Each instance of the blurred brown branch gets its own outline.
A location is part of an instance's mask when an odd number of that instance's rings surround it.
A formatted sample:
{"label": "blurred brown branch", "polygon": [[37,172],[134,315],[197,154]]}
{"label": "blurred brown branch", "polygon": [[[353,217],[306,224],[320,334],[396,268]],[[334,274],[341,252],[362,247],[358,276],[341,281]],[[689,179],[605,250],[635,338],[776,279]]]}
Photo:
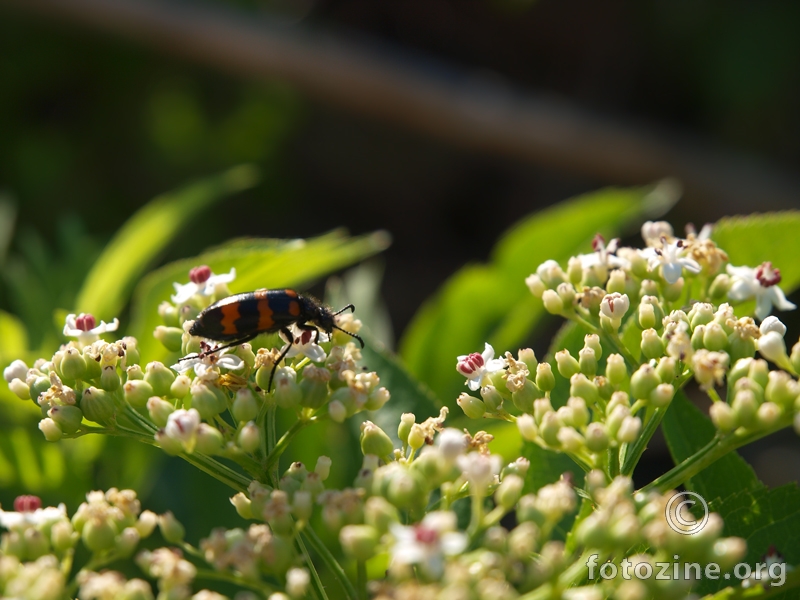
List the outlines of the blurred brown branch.
{"label": "blurred brown branch", "polygon": [[501,155],[617,183],[646,183],[665,176],[678,177],[693,200],[715,199],[725,201],[735,210],[796,205],[800,195],[800,183],[793,178],[690,137],[676,135],[606,118],[557,100],[520,92],[486,77],[417,60],[363,43],[300,27],[280,27],[264,18],[239,14],[221,6],[198,3],[145,0],[0,0],[0,4],[13,6],[51,18],[63,19],[136,41],[185,58],[249,78],[281,78],[321,101],[411,128],[460,146]]}

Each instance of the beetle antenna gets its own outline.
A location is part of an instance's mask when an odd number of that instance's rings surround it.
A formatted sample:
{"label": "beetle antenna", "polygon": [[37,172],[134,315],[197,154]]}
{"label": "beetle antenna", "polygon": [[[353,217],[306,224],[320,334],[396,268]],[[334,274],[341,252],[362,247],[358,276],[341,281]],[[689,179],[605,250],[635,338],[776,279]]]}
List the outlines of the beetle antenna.
{"label": "beetle antenna", "polygon": [[361,348],[365,348],[365,344],[362,338],[358,335],[345,330],[335,325],[332,327],[356,339],[360,342],[361,346]]}
{"label": "beetle antenna", "polygon": [[351,310],[351,312],[355,312],[355,308],[353,304],[348,304],[348,305],[338,311],[334,313],[333,312],[333,316],[336,316],[342,313],[347,310]]}

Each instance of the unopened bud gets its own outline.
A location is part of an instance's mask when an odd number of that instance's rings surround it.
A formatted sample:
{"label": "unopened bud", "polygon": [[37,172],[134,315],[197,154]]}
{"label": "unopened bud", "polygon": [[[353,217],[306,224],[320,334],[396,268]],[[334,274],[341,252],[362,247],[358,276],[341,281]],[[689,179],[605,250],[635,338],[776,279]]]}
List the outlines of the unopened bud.
{"label": "unopened bud", "polygon": [[594,377],[597,372],[598,363],[594,349],[589,347],[585,347],[579,351],[579,360],[580,372],[589,377]]}
{"label": "unopened bud", "polygon": [[60,440],[63,436],[63,432],[52,418],[45,418],[40,421],[38,426],[44,435],[45,439],[50,442],[55,442]]}
{"label": "unopened bud", "polygon": [[388,435],[379,427],[370,421],[366,421],[361,426],[361,431],[360,442],[363,455],[371,454],[381,457],[391,456],[394,446]]}
{"label": "unopened bud", "polygon": [[523,414],[518,417],[516,423],[521,434],[524,439],[530,441],[535,441],[537,438],[537,428],[533,417],[528,414]]}
{"label": "unopened bud", "polygon": [[648,399],[651,393],[661,382],[658,377],[654,368],[647,364],[642,364],[631,377],[631,396],[635,399]]}
{"label": "unopened bud", "polygon": [[612,354],[607,357],[606,372],[606,378],[611,385],[615,386],[619,386],[628,380],[628,371],[623,357],[619,354]]}
{"label": "unopened bud", "polygon": [[773,427],[781,417],[782,413],[781,407],[772,402],[766,401],[759,406],[757,410],[757,420],[760,427],[766,429]]}
{"label": "unopened bud", "polygon": [[328,398],[329,391],[328,386],[331,377],[329,370],[319,367],[308,365],[303,369],[303,379],[300,384],[301,394],[300,405],[312,409],[320,408]]}
{"label": "unopened bud", "polygon": [[599,400],[599,392],[596,384],[581,373],[573,375],[570,379],[570,396],[575,396],[583,398],[587,404],[593,404]]}
{"label": "unopened bud", "polygon": [[185,534],[185,529],[181,523],[177,520],[170,510],[159,516],[158,524],[162,535],[167,542],[173,544],[179,544],[183,541]]}
{"label": "unopened bud", "polygon": [[182,344],[183,330],[177,327],[168,327],[159,325],[156,328],[153,335],[155,339],[159,341],[171,352],[180,352]]}
{"label": "unopened bud", "polygon": [[642,426],[641,419],[637,417],[628,416],[623,419],[616,436],[618,441],[622,443],[633,443],[638,437]]}
{"label": "unopened bud", "polygon": [[546,392],[552,391],[555,387],[555,378],[550,364],[546,362],[542,362],[537,365],[536,372],[536,378],[535,382],[537,386],[541,391]]}
{"label": "unopened bud", "polygon": [[347,525],[341,529],[339,536],[340,542],[345,553],[350,557],[358,561],[365,561],[374,556],[378,543],[380,537],[378,531],[373,527],[369,525]]}
{"label": "unopened bud", "polygon": [[116,531],[109,519],[97,518],[90,518],[83,526],[81,533],[81,537],[87,548],[93,552],[99,552],[113,548],[115,544]]}
{"label": "unopened bud", "polygon": [[654,407],[658,408],[667,406],[671,401],[675,393],[674,385],[665,383],[664,384],[660,384],[650,393],[649,398],[650,401]]}
{"label": "unopened bud", "polygon": [[150,398],[156,396],[152,386],[146,379],[135,379],[125,383],[123,389],[125,400],[133,407],[137,409],[141,409],[145,408]]}
{"label": "unopened bud", "polygon": [[69,434],[75,433],[80,427],[83,416],[81,409],[73,405],[64,405],[62,406],[54,406],[50,408],[47,414],[51,418],[57,423],[62,432]]}
{"label": "unopened bud", "polygon": [[89,420],[102,425],[108,424],[115,414],[115,410],[113,398],[105,391],[94,387],[90,387],[83,392],[80,402],[80,407],[85,417]]}
{"label": "unopened bud", "polygon": [[507,511],[514,507],[517,503],[522,494],[522,490],[524,485],[524,481],[521,477],[514,475],[509,475],[504,477],[497,489],[494,496],[496,503]]}
{"label": "unopened bud", "polygon": [[172,385],[171,383],[169,397],[177,399],[184,399],[189,394],[191,387],[191,379],[185,375],[178,375]]}
{"label": "unopened bud", "polygon": [[560,315],[564,312],[564,305],[563,301],[556,291],[548,289],[543,292],[542,299],[545,309],[549,314]]}
{"label": "unopened bud", "polygon": [[102,368],[100,379],[100,387],[107,391],[114,391],[118,389],[121,381],[115,365],[107,365]]}
{"label": "unopened bud", "polygon": [[415,415],[412,413],[403,413],[401,416],[400,423],[398,427],[398,437],[403,444],[407,446],[410,432],[412,427],[415,423]]}
{"label": "unopened bud", "polygon": [[466,393],[461,393],[457,400],[457,404],[461,407],[466,416],[471,419],[479,419],[483,417],[486,411],[486,405],[479,399]]}
{"label": "unopened bud", "polygon": [[246,452],[252,453],[256,451],[260,444],[260,433],[259,429],[253,421],[246,423],[240,432],[238,438],[238,445]]}
{"label": "unopened bud", "polygon": [[60,366],[60,372],[63,378],[72,381],[79,380],[86,374],[86,363],[80,351],[76,348],[69,347],[65,351]]}
{"label": "unopened bud", "polygon": [[174,372],[168,368],[161,362],[155,361],[148,364],[145,369],[145,375],[144,380],[148,382],[153,388],[153,395],[162,396],[167,396],[170,392],[170,387],[175,380],[176,376]]}
{"label": "unopened bud", "polygon": [[735,394],[732,404],[732,409],[735,414],[737,422],[746,427],[751,427],[755,424],[758,405],[755,395],[752,390],[741,390]]}
{"label": "unopened bud", "polygon": [[257,399],[254,393],[249,388],[245,387],[238,390],[232,404],[232,413],[235,419],[239,422],[254,421],[258,415],[260,407]]}
{"label": "unopened bud", "polygon": [[736,428],[736,416],[731,406],[724,402],[714,402],[709,409],[709,414],[713,423],[717,429],[723,433],[727,433]]}
{"label": "unopened bud", "polygon": [[718,351],[725,350],[728,346],[728,336],[720,324],[713,322],[707,325],[703,337],[703,345],[707,350]]}
{"label": "unopened bud", "polygon": [[605,451],[607,449],[609,441],[604,425],[600,423],[594,422],[587,425],[585,436],[585,443],[587,447],[591,452],[598,453]]}
{"label": "unopened bud", "polygon": [[656,331],[657,330],[650,328],[652,329],[647,329],[642,332],[642,337],[640,346],[643,354],[647,359],[654,359],[662,357],[664,354],[664,344],[661,338]]}

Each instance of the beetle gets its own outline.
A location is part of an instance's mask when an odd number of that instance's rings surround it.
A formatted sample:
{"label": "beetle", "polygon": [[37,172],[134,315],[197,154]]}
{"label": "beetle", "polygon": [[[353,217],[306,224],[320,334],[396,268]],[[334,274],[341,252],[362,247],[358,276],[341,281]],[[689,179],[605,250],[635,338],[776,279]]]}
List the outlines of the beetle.
{"label": "beetle", "polygon": [[335,317],[347,310],[355,311],[354,305],[350,304],[335,312],[311,296],[301,294],[291,289],[260,289],[255,291],[237,294],[222,299],[201,311],[189,330],[190,335],[202,337],[226,344],[200,354],[204,356],[250,341],[260,334],[280,332],[290,342],[280,355],[272,368],[267,392],[269,393],[278,364],[283,360],[295,341],[289,327],[294,324],[303,331],[313,331],[318,342],[320,328],[330,335],[335,328],[358,340],[363,348],[364,344],[362,337],[336,326]]}

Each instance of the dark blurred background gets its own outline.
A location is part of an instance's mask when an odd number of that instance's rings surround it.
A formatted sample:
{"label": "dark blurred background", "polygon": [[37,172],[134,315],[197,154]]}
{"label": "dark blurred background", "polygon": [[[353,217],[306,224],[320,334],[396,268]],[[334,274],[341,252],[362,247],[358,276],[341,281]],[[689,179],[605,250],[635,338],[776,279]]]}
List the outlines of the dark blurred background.
{"label": "dark blurred background", "polygon": [[[185,2],[119,0],[1,0],[0,11],[0,188],[15,200],[19,213],[9,256],[0,248],[4,281],[21,275],[20,255],[91,264],[98,251],[134,211],[159,193],[241,162],[254,162],[266,173],[262,185],[201,215],[162,260],[184,257],[235,236],[309,237],[342,225],[354,233],[388,228],[395,242],[385,254],[384,294],[398,337],[421,304],[457,267],[485,259],[501,233],[524,215],[574,195],[608,185],[639,185],[672,175],[682,182],[686,194],[667,217],[679,228],[690,220],[700,225],[724,215],[797,206],[800,199],[800,4],[783,2],[520,0],[304,0]],[[796,439],[785,435],[781,472],[775,472],[775,447],[747,455],[767,484],[799,478]],[[0,286],[0,308],[16,313],[33,312],[7,285]],[[58,282],[65,298],[72,298],[82,280]]]}

